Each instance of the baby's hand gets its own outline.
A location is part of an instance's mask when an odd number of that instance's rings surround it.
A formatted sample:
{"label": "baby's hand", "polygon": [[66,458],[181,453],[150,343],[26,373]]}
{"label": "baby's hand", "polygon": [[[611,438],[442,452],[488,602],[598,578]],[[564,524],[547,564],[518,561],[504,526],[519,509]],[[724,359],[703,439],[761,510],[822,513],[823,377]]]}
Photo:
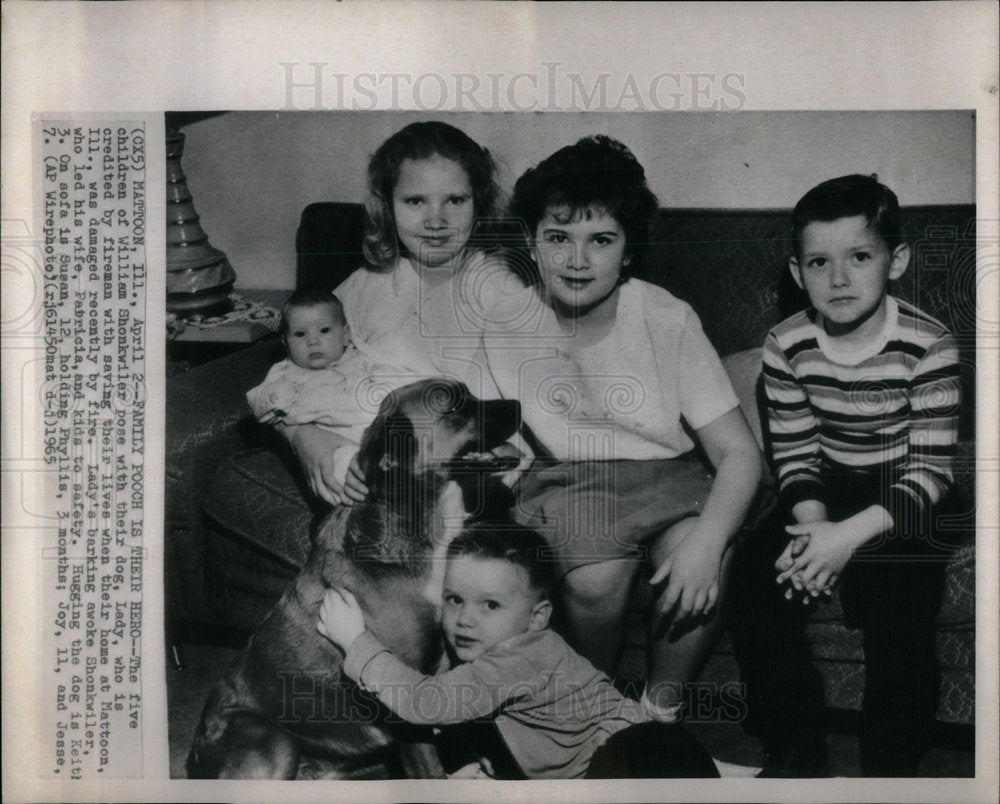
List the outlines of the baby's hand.
{"label": "baby's hand", "polygon": [[345,589],[327,589],[316,626],[319,633],[342,648],[345,652],[358,636],[366,630],[364,615],[356,599],[351,592]]}

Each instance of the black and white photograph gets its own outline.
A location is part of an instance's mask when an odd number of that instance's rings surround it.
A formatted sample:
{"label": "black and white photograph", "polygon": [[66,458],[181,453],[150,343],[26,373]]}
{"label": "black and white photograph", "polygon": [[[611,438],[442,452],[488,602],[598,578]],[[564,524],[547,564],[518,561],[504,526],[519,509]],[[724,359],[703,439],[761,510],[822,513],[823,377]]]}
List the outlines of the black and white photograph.
{"label": "black and white photograph", "polygon": [[997,7],[981,2],[887,3],[317,2],[4,3],[3,219],[5,800],[584,801],[990,801],[997,793],[998,298]]}
{"label": "black and white photograph", "polygon": [[[171,773],[199,778],[369,778],[466,774],[504,779],[586,777],[596,761],[606,776],[972,776],[975,693],[975,280],[974,114],[954,112],[624,114],[168,113],[168,312],[166,516]],[[548,567],[544,594],[527,583],[534,569],[502,558],[520,549]],[[494,632],[521,579],[521,618]],[[846,541],[835,555],[807,549],[820,538]],[[843,513],[812,518],[801,512],[815,505]],[[531,615],[544,599],[544,626]]]}

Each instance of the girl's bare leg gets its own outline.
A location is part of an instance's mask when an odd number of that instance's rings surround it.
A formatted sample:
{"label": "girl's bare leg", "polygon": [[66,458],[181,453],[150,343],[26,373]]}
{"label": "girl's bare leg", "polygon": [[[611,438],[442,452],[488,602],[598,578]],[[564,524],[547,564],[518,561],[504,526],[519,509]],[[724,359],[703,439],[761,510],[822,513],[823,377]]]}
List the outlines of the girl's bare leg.
{"label": "girl's bare leg", "polygon": [[578,567],[570,571],[563,580],[560,589],[570,632],[569,639],[575,649],[599,669],[613,677],[617,670],[624,646],[626,612],[635,577],[642,564],[635,559],[623,558]]}

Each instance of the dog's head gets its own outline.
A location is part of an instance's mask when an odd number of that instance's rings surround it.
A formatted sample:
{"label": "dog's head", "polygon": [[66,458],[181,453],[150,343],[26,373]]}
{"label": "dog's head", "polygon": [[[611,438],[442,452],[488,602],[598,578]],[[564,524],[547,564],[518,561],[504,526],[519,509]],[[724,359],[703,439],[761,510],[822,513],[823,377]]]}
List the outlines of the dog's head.
{"label": "dog's head", "polygon": [[442,519],[453,522],[509,509],[509,493],[496,476],[517,466],[517,458],[492,453],[515,433],[520,419],[520,406],[514,401],[485,401],[474,397],[465,385],[442,378],[416,382],[387,395],[373,424],[366,430],[359,453],[359,463],[370,491],[365,505],[354,507],[348,523],[345,545],[354,551],[355,560],[364,558],[388,564],[402,564],[416,571],[434,545],[444,538]]}
{"label": "dog's head", "polygon": [[510,458],[491,453],[513,435],[519,425],[520,411],[518,402],[505,400],[484,401],[475,397],[464,384],[443,377],[416,382],[391,392],[383,401],[375,421],[365,432],[359,452],[359,463],[369,488],[376,491],[408,483],[410,478],[445,479],[460,473],[476,471],[485,473],[506,471],[517,464]]}

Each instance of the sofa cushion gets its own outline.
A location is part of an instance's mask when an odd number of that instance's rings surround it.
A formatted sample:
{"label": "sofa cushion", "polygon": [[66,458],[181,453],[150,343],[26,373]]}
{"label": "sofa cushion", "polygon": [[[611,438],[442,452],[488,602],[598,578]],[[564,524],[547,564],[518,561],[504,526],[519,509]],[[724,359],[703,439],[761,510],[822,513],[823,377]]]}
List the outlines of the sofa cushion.
{"label": "sofa cushion", "polygon": [[169,376],[166,383],[165,502],[165,560],[168,582],[166,590],[169,617],[173,622],[205,620],[212,611],[206,602],[209,590],[205,583],[205,528],[203,505],[213,472],[222,458],[256,442],[256,433],[244,425],[249,411],[245,397],[246,388],[262,380],[274,358],[276,339],[265,340],[222,358]]}
{"label": "sofa cushion", "polygon": [[947,570],[941,609],[937,620],[941,626],[971,625],[975,622],[975,565],[976,557],[974,544],[960,546],[950,561]]}
{"label": "sofa cushion", "polygon": [[270,450],[256,449],[236,453],[225,460],[213,477],[204,506],[204,513],[213,523],[241,542],[245,548],[276,560],[293,572],[304,564],[310,545],[310,527],[316,513],[305,501],[311,497],[292,474],[284,461]]}
{"label": "sofa cushion", "polygon": [[256,628],[272,608],[297,573],[274,559],[250,548],[245,542],[235,539],[226,531],[209,529],[205,536],[207,603],[208,613],[204,618],[206,622],[223,624],[229,628],[250,631]]}
{"label": "sofa cushion", "polygon": [[[973,723],[975,719],[975,683],[974,664],[952,667],[942,660],[940,675],[939,701],[936,716],[939,721],[955,723]],[[863,695],[864,681],[864,664],[860,661],[826,661],[818,659],[816,665],[823,679],[827,706],[842,709],[860,709]],[[937,645],[938,652],[942,652],[942,641],[939,634]]]}

